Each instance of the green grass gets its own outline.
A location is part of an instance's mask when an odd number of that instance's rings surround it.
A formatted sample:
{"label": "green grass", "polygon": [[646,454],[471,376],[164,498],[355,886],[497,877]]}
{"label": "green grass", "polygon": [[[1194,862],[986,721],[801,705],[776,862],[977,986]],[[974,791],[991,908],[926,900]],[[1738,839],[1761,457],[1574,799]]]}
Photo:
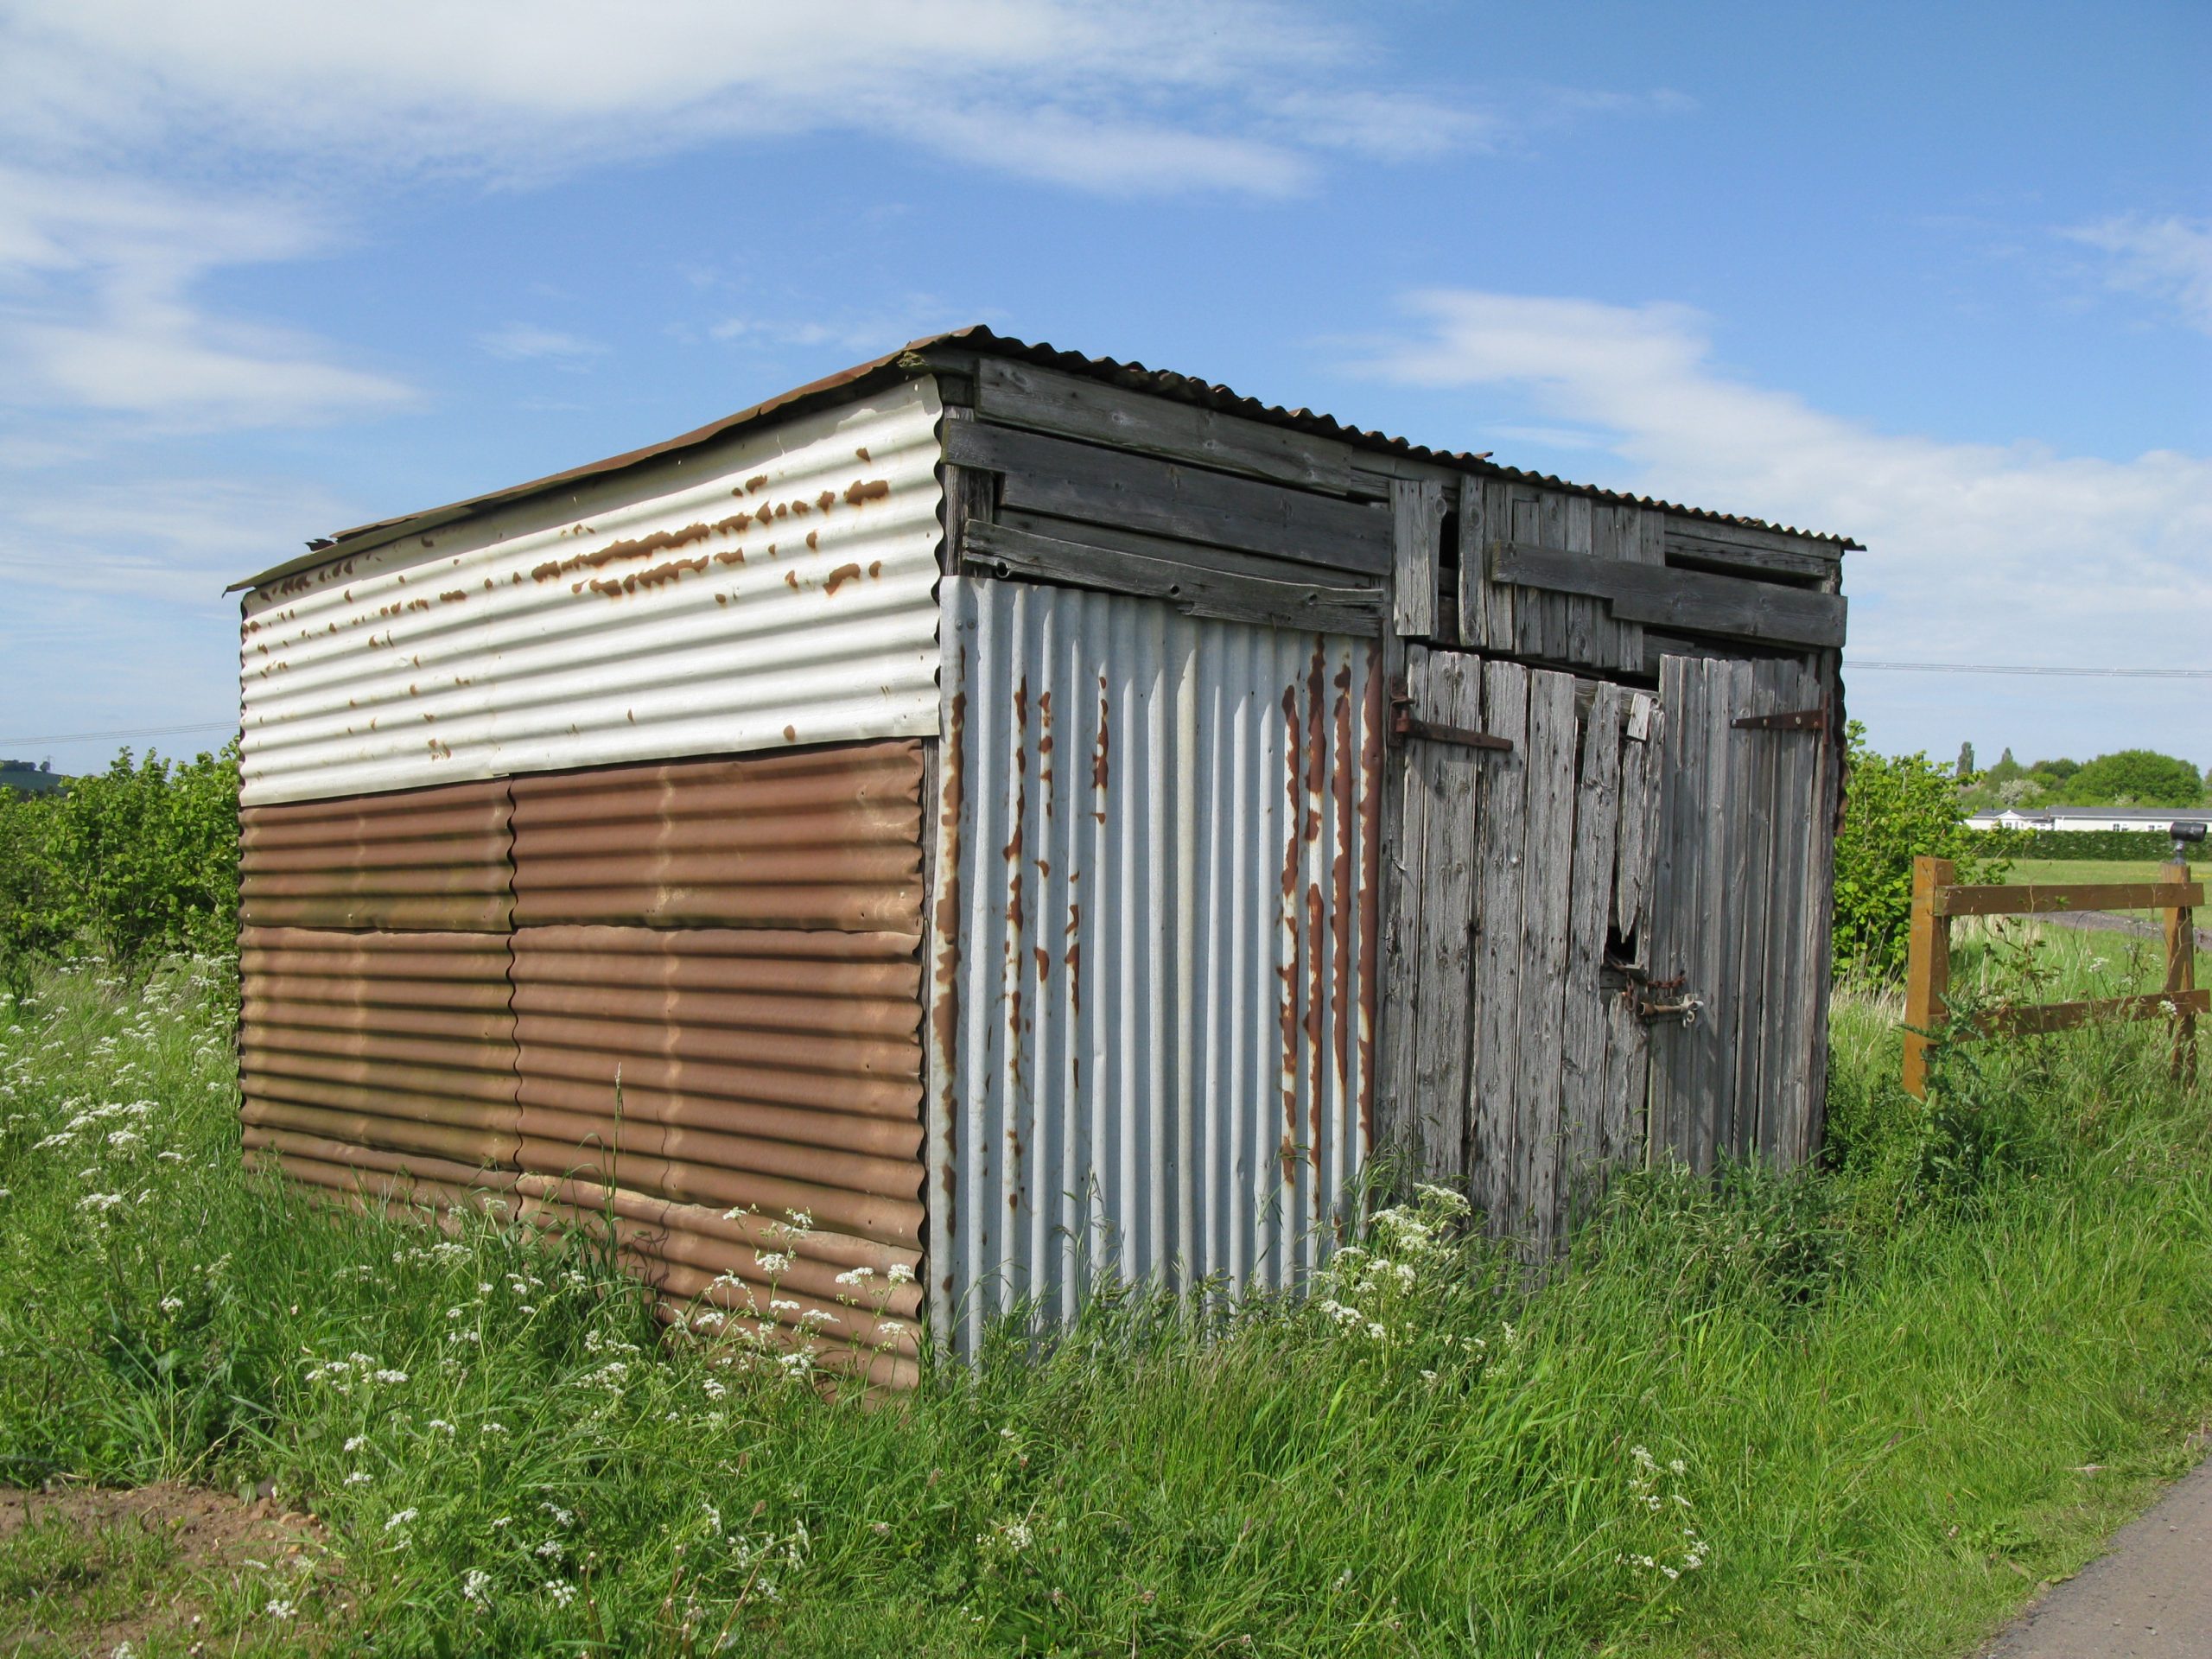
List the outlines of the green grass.
{"label": "green grass", "polygon": [[[1192,1309],[1125,1293],[1052,1344],[1000,1340],[979,1369],[936,1371],[911,1398],[867,1402],[757,1363],[742,1347],[663,1342],[644,1302],[582,1239],[336,1211],[239,1165],[226,996],[217,976],[172,975],[140,994],[80,969],[0,1010],[0,1480],[273,1482],[324,1521],[329,1553],[280,1587],[240,1588],[211,1615],[211,1644],[386,1653],[1878,1655],[1961,1653],[2145,1503],[2212,1409],[2212,1147],[2204,1105],[2167,1082],[2160,1032],[2136,1027],[1941,1051],[1932,1110],[1898,1095],[1894,1006],[1848,993],[1836,1005],[1830,1172],[1786,1178],[1745,1169],[1711,1185],[1660,1170],[1620,1182],[1566,1263],[1538,1286],[1489,1246],[1459,1236],[1439,1198],[1394,1215],[1305,1302]],[[2106,971],[2002,944],[1967,943],[1973,986]],[[0,1585],[35,1576],[50,1541],[0,1543]]]}

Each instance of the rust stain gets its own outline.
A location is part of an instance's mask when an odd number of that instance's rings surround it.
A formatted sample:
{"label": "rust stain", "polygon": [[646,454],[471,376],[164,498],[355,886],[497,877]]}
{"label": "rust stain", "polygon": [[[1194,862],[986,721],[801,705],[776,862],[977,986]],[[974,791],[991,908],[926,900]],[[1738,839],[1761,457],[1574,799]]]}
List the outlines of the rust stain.
{"label": "rust stain", "polygon": [[715,595],[716,602],[719,606],[727,606],[729,602],[729,596],[726,594],[717,592]]}
{"label": "rust stain", "polygon": [[865,462],[872,461],[872,456],[867,445],[855,448],[855,453],[857,458]]}
{"label": "rust stain", "polygon": [[760,474],[746,480],[742,486],[744,493],[747,494],[756,493],[770,481],[767,474]]}
{"label": "rust stain", "polygon": [[784,578],[785,584],[796,592],[800,585],[796,571],[787,571]]}
{"label": "rust stain", "polygon": [[887,480],[855,480],[842,494],[848,505],[857,507],[868,501],[887,499],[890,493],[890,486]]}
{"label": "rust stain", "polygon": [[442,593],[439,597],[440,602],[448,603],[464,601],[467,596],[466,590],[453,590]]}
{"label": "rust stain", "polygon": [[[1349,1085],[1352,1036],[1351,984],[1354,903],[1352,858],[1357,805],[1358,775],[1353,746],[1351,664],[1348,658],[1334,677],[1334,756],[1330,782],[1335,810],[1335,846],[1331,868],[1331,899],[1332,1057],[1340,1098]],[[1319,1092],[1314,1092],[1315,1142],[1319,1141]]]}
{"label": "rust stain", "polygon": [[777,504],[773,509],[773,518],[780,519],[788,518],[790,511],[789,504]]}
{"label": "rust stain", "polygon": [[1384,708],[1382,658],[1379,652],[1370,657],[1364,712],[1365,741],[1361,759],[1361,809],[1362,864],[1359,898],[1360,1027],[1357,1042],[1360,1071],[1357,1106],[1363,1145],[1372,1146],[1375,1079],[1374,1052],[1379,963],[1379,911],[1381,863]]}
{"label": "rust stain", "polygon": [[642,537],[618,540],[601,549],[537,564],[530,573],[532,580],[542,582],[567,575],[581,569],[601,569],[617,561],[642,559],[718,535],[738,534],[750,521],[750,515],[741,513],[710,524],[698,521],[678,531],[656,532]]}
{"label": "rust stain", "polygon": [[[855,563],[849,563],[836,568],[824,581],[823,588],[825,594],[834,595],[840,587],[849,582],[857,582],[861,576],[861,567]],[[810,543],[814,539],[810,536]]]}
{"label": "rust stain", "polygon": [[835,492],[825,488],[816,499],[816,506],[826,514],[834,507],[837,498]]}
{"label": "rust stain", "polygon": [[694,558],[671,561],[643,572],[633,573],[618,579],[593,578],[588,584],[592,591],[613,598],[676,582],[685,575],[703,571],[709,562],[709,556],[702,555]]}
{"label": "rust stain", "polygon": [[1032,948],[1039,982],[1043,984],[1049,976],[1050,955],[1046,949],[1039,945]]}
{"label": "rust stain", "polygon": [[783,735],[787,742],[797,742],[798,735],[794,725],[787,724],[783,729]]}
{"label": "rust stain", "polygon": [[741,565],[747,562],[744,549],[741,546],[718,551],[714,556],[715,561],[726,566]]}
{"label": "rust stain", "polygon": [[805,538],[805,543],[810,550],[819,551],[819,531],[810,531]]}
{"label": "rust stain", "polygon": [[[939,838],[937,854],[942,887],[936,914],[936,993],[931,1015],[943,1083],[941,1098],[945,1137],[941,1154],[946,1219],[950,1220],[957,1190],[957,1102],[955,1062],[959,1027],[959,970],[961,961],[959,883],[966,692],[956,690],[948,705],[949,733],[941,747]],[[966,652],[963,645],[952,683],[965,684]]]}
{"label": "rust stain", "polygon": [[868,573],[871,579],[880,578],[882,569],[882,561],[879,559],[871,562],[868,569]]}

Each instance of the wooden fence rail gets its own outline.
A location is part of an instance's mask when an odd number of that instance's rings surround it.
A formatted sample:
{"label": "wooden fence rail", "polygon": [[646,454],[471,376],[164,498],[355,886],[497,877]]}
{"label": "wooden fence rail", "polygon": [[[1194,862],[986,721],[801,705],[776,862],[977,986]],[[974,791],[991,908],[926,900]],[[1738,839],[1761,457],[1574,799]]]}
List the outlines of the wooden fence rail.
{"label": "wooden fence rail", "polygon": [[2156,883],[1991,886],[1956,885],[1952,861],[1922,856],[1915,859],[1907,979],[1903,1083],[1907,1093],[1925,1099],[1929,1041],[1947,1020],[1952,919],[1959,916],[2016,915],[2114,909],[2158,909],[2164,914],[2165,987],[2162,992],[2112,998],[2004,1007],[1980,1018],[1979,1035],[2043,1035],[2098,1020],[2169,1019],[2174,1023],[2172,1063],[2175,1074],[2196,1080],[2196,1015],[2212,1013],[2212,992],[2195,988],[2194,908],[2204,903],[2203,886],[2191,880],[2185,862],[2166,864]]}

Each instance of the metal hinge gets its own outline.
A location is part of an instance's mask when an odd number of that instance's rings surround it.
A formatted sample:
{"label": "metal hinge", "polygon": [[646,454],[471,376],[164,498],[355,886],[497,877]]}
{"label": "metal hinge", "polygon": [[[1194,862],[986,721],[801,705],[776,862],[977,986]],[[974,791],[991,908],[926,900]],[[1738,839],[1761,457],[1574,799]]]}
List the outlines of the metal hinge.
{"label": "metal hinge", "polygon": [[1392,696],[1393,716],[1390,731],[1394,741],[1418,739],[1477,749],[1510,753],[1516,747],[1511,740],[1464,728],[1441,724],[1414,718],[1409,712],[1412,698],[1402,690]]}
{"label": "metal hinge", "polygon": [[[1638,1018],[1646,1021],[1663,1018],[1679,1018],[1685,1027],[1694,1026],[1705,1000],[1700,997],[1683,993],[1688,976],[1682,973],[1664,980],[1650,979],[1632,967],[1623,970],[1626,981],[1619,994]],[[1656,993],[1656,997],[1643,993]]]}
{"label": "metal hinge", "polygon": [[1825,704],[1807,709],[1782,713],[1739,716],[1732,721],[1732,728],[1739,729],[1821,732],[1826,730],[1828,723],[1828,712]]}

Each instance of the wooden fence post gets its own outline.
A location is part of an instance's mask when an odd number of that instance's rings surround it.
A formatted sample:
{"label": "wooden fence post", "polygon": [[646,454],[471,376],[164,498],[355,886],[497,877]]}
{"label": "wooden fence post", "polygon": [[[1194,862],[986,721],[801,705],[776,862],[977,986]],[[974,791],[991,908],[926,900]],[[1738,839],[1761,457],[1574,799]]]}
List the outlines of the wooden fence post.
{"label": "wooden fence post", "polygon": [[[2177,906],[2163,912],[2167,962],[2165,990],[2176,998],[2171,1066],[2172,1075],[2193,1089],[2198,1075],[2194,1005],[2183,995],[2194,989],[2196,946],[2193,910],[2186,906]],[[2191,876],[2186,861],[2176,861],[2161,867],[2161,882],[2188,883]]]}
{"label": "wooden fence post", "polygon": [[1950,917],[1937,914],[1935,906],[1937,890],[1952,883],[1956,870],[1952,861],[1916,855],[1914,865],[1904,1023],[1903,1085],[1907,1093],[1924,1100],[1926,1094],[1928,1033],[1940,1029],[1947,1017],[1947,995],[1949,976]]}

